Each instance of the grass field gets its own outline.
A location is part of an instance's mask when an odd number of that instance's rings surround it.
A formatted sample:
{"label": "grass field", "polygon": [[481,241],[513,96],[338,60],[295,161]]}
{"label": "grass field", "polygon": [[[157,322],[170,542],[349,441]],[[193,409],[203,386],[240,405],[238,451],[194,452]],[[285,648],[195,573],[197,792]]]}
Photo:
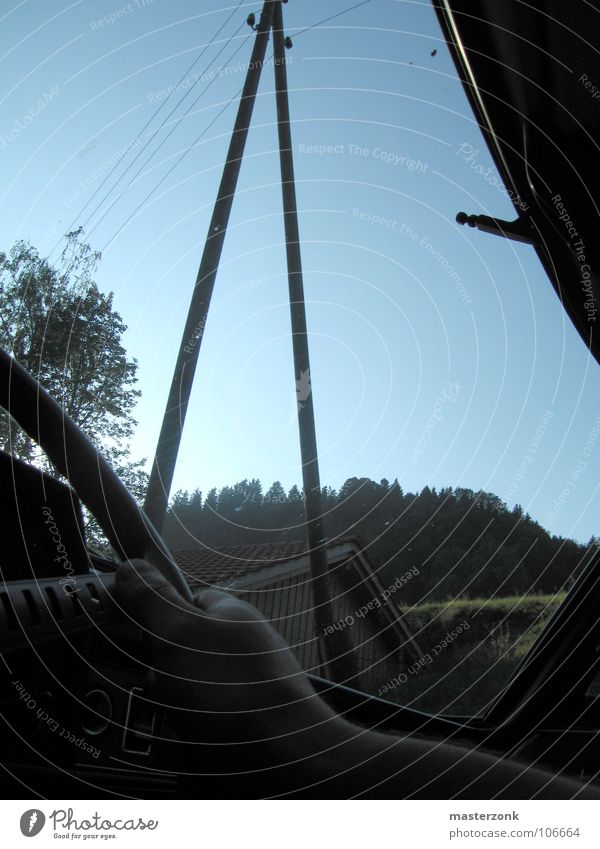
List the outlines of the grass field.
{"label": "grass field", "polygon": [[423,604],[403,611],[404,618],[422,650],[422,658],[406,667],[381,695],[385,698],[426,712],[471,715],[481,712],[500,691],[531,646],[550,617],[564,598],[564,593],[551,596],[543,595],[461,600]]}

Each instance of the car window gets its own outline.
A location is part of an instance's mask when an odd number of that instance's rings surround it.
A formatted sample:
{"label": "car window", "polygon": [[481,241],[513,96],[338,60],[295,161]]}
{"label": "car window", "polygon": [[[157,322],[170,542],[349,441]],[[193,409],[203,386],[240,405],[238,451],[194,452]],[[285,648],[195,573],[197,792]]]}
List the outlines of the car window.
{"label": "car window", "polygon": [[[286,4],[287,67],[311,367],[298,381],[293,369],[271,46],[264,68],[202,347],[175,476],[164,536],[195,586],[224,585],[258,605],[292,643],[306,669],[329,674],[383,698],[438,713],[477,714],[499,692],[596,548],[600,377],[530,247],[456,225],[459,210],[511,219],[516,213],[462,89],[431,5],[411,2],[347,3]],[[189,303],[255,34],[242,6],[218,9],[208,2],[140,3],[117,10],[105,1],[57,11],[14,9],[6,20],[6,103],[0,135],[6,178],[3,185],[1,343],[36,374],[103,449],[142,502]],[[296,412],[310,394],[315,405],[326,551],[330,565],[330,613],[316,616],[305,530]],[[41,463],[33,446],[14,438],[3,420],[3,446]],[[335,669],[324,667],[319,640],[332,647]]]}

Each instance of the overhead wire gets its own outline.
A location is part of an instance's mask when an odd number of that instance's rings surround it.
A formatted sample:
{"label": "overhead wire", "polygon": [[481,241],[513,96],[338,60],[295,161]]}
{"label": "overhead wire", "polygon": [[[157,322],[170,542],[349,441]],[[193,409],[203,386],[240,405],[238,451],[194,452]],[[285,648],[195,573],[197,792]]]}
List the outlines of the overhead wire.
{"label": "overhead wire", "polygon": [[[216,75],[212,77],[197,97],[177,120],[171,129],[150,154],[146,160],[131,178],[120,193],[107,208],[98,220],[90,232],[92,234],[110,211],[136,180],[166,142],[177,129],[182,121],[205,94],[215,81],[222,68],[227,66],[244,44],[245,39],[228,58],[225,64],[220,67]],[[185,95],[167,117],[159,129],[155,131],[151,141],[155,138],[166,122],[179,107],[185,98]],[[215,58],[216,59],[238,34],[243,25],[243,23],[221,49]],[[83,225],[85,227],[96,213],[104,201],[102,201]],[[143,152],[142,149],[131,163],[132,166]],[[191,91],[191,88],[186,95]]]}
{"label": "overhead wire", "polygon": [[[199,54],[183,73],[179,80],[171,89],[168,95],[159,105],[152,115],[129,144],[120,159],[113,165],[69,226],[65,233],[70,233],[81,219],[82,215],[118,168],[122,165],[131,150],[156,118],[180,85],[186,79],[245,1],[239,0],[237,5],[219,27],[205,45]],[[158,128],[153,131],[154,135],[143,145],[134,158],[128,165],[81,226],[85,227],[93,217],[108,197],[115,189],[133,165],[146,149],[158,132],[162,129],[173,114],[181,105],[197,84],[210,69],[224,48],[221,49],[211,61],[169,113]],[[46,259],[49,259],[65,238],[63,235],[54,246]],[[243,23],[228,40],[225,44],[225,48],[242,28]]]}
{"label": "overhead wire", "polygon": [[[213,125],[228,107],[240,94],[241,88],[223,107],[188,147],[184,151],[172,166],[155,185],[131,214],[127,218],[123,224],[114,234],[101,250],[104,251],[117,235],[129,222],[157,189],[187,155]],[[123,190],[106,210],[98,220],[88,235],[93,233],[118,201],[125,193],[168,139],[179,126],[181,122],[187,115],[217,78],[218,74],[213,77],[197,98],[193,101],[185,112],[180,117],[173,127],[127,184]],[[228,65],[245,44],[244,39],[221,67],[218,73]]]}
{"label": "overhead wire", "polygon": [[[224,105],[210,122],[182,153],[175,162],[148,193],[110,238],[101,249],[102,254],[118,235],[137,214],[144,205],[203,137],[229,107],[240,95],[243,89],[239,88]],[[371,0],[361,0],[361,1],[324,19],[320,20],[293,34],[292,39],[371,2]],[[180,124],[181,120],[185,117],[216,78],[215,76],[209,84],[181,117],[175,126],[154,151],[143,166],[142,170],[159,150],[162,145]],[[128,184],[126,188],[111,205],[95,225],[90,234],[94,232],[106,215],[140,173],[139,170]],[[245,39],[228,60],[228,64],[245,43]],[[266,63],[272,59],[274,53],[271,53]]]}
{"label": "overhead wire", "polygon": [[317,22],[295,33],[290,37],[294,38],[319,26],[343,15],[359,7],[371,2],[371,0],[361,0],[361,1],[343,10]]}

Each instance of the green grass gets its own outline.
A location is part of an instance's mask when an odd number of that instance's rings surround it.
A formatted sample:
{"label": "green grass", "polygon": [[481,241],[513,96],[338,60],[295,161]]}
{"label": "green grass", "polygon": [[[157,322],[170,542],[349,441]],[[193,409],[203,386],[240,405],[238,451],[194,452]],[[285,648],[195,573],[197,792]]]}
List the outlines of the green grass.
{"label": "green grass", "polygon": [[416,635],[418,640],[427,642],[450,631],[462,622],[469,623],[469,629],[466,635],[469,641],[482,640],[499,632],[514,640],[525,634],[538,623],[545,623],[565,597],[564,593],[553,595],[531,595],[523,597],[514,596],[491,599],[455,599],[445,602],[431,602],[409,608],[404,608],[401,612],[412,633]]}
{"label": "green grass", "polygon": [[[471,715],[481,712],[505,685],[519,662],[532,646],[545,624],[564,598],[564,593],[553,596],[535,595],[524,597],[506,597],[489,600],[482,599],[456,600],[423,604],[403,611],[405,620],[418,641],[426,662],[409,665],[399,669],[399,682],[381,694],[384,698],[428,712]],[[462,624],[462,630],[444,647],[442,639]]]}

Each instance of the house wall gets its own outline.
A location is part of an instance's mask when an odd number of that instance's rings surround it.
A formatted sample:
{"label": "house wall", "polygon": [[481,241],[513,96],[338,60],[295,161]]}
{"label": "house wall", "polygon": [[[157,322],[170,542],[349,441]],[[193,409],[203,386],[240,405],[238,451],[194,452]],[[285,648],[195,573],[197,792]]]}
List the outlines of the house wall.
{"label": "house wall", "polygon": [[363,580],[357,573],[352,564],[348,564],[333,571],[331,577],[334,617],[336,622],[343,623],[350,642],[353,647],[356,665],[360,673],[360,679],[352,684],[368,692],[377,693],[381,686],[399,673],[407,664],[401,640],[381,609],[375,609],[367,612],[365,607],[378,594],[370,582]]}
{"label": "house wall", "polygon": [[[357,575],[351,561],[340,564],[330,564],[332,587],[332,606],[336,632],[344,631],[354,649],[354,660],[361,677],[350,683],[375,694],[381,686],[402,671],[406,663],[398,636],[389,626],[389,621],[378,611],[371,611],[363,617],[357,616],[357,612],[373,595]],[[301,571],[291,575],[288,567],[285,575],[278,580],[273,580],[273,569],[269,580],[262,583],[255,578],[251,585],[246,581],[244,585],[229,587],[230,591],[257,607],[289,643],[301,666],[307,671],[320,674],[318,637],[315,633],[315,618],[313,610],[310,570],[305,567]]]}
{"label": "house wall", "polygon": [[310,577],[310,572],[304,570],[302,573],[288,576],[262,585],[255,585],[250,588],[233,589],[236,595],[258,608],[290,645],[300,664],[306,670],[318,674],[320,665],[319,660],[318,639],[314,632],[315,625]]}

